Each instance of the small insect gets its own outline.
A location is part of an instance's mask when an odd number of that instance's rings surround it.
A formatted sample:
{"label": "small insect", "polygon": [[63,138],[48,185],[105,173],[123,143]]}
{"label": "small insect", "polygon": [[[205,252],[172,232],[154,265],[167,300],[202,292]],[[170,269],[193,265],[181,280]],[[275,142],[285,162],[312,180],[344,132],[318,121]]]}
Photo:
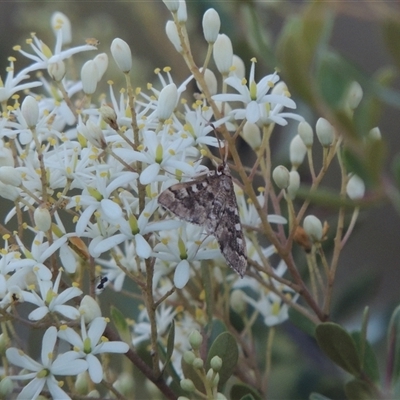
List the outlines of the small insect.
{"label": "small insect", "polygon": [[96,287],[97,290],[102,291],[104,288],[105,290],[105,285],[108,281],[108,279],[105,275],[104,277],[100,277],[100,280]]}
{"label": "small insect", "polygon": [[218,165],[215,171],[211,171],[203,177],[192,181],[173,185],[160,194],[158,201],[161,205],[185,221],[199,225],[204,226],[207,233],[215,236],[217,240],[222,253],[228,264],[232,268],[243,278],[247,265],[247,256],[245,240],[243,235],[233,183],[228,165],[225,163]]}
{"label": "small insect", "polygon": [[98,39],[94,38],[88,38],[86,39],[85,40],[86,44],[91,45],[97,47],[100,43],[100,41]]}

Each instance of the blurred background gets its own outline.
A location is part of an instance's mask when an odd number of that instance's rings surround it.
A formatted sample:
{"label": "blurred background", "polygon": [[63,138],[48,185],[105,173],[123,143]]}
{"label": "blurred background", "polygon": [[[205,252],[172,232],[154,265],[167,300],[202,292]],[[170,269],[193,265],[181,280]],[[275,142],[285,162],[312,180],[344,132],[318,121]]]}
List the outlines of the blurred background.
{"label": "blurred background", "polygon": [[[56,42],[49,22],[54,11],[61,11],[69,17],[73,30],[73,46],[83,44],[87,38],[99,39],[98,51],[110,54],[109,47],[114,37],[120,37],[131,46],[134,62],[132,76],[135,86],[145,88],[148,81],[156,85],[158,80],[154,74],[155,67],[171,66],[175,82],[179,84],[189,75],[186,66],[165,35],[165,23],[171,16],[161,1],[100,2],[96,1],[66,2],[62,1],[42,2],[0,2],[0,76],[5,79],[8,63],[7,59],[11,54],[17,58],[16,69],[20,71],[28,62],[11,48],[19,43],[24,50],[31,51],[25,41],[32,31],[52,49]],[[390,314],[400,301],[400,216],[389,202],[380,202],[362,210],[356,229],[344,249],[339,264],[332,315],[350,328],[359,328],[363,308],[370,305],[371,313],[370,338],[384,351],[385,345],[384,336]],[[258,59],[257,70],[258,77],[272,72],[277,65],[275,50],[286,21],[302,12],[307,2],[291,1],[187,1],[189,37],[199,65],[203,62],[207,47],[203,39],[201,23],[203,13],[212,6],[221,16],[221,33],[226,33],[232,40],[235,53],[240,56],[248,67],[252,56]],[[385,40],[385,24],[389,18],[400,20],[400,4],[396,2],[358,2],[331,2],[332,24],[329,46],[348,61],[358,72],[365,82],[383,71],[392,71],[391,87],[399,90],[398,70],[392,66],[396,63]],[[377,124],[386,143],[386,153],[384,167],[386,179],[392,179],[391,162],[400,149],[400,123],[399,102],[393,101],[377,105]],[[288,163],[287,144],[296,132],[296,123],[285,128],[273,139],[276,157],[273,163]],[[292,94],[299,107],[299,111],[313,127],[319,116],[294,90]],[[293,359],[293,352],[303,354],[301,348],[309,350],[308,339],[287,327],[288,335],[299,335],[298,348],[290,347],[286,349],[288,359]],[[299,399],[309,389],[306,376],[299,375],[296,388]],[[314,211],[320,218],[329,220],[335,216],[335,210],[317,206]],[[110,56],[109,68],[103,81],[116,80],[119,74]],[[322,185],[337,188],[338,171],[334,168]],[[283,373],[286,380],[291,372],[286,365],[283,371],[274,370],[273,374]],[[0,212],[9,211],[10,203],[0,204]],[[79,66],[79,57],[85,60],[93,56],[83,52],[76,59]],[[333,390],[330,395],[340,398],[340,394]],[[310,359],[321,356],[307,352]],[[280,392],[275,398],[285,398],[285,393]],[[308,379],[315,380],[316,376],[311,371]],[[247,148],[242,142],[244,155]],[[334,218],[330,223],[334,230]],[[106,85],[102,90],[108,94]],[[275,385],[271,383],[272,394]]]}

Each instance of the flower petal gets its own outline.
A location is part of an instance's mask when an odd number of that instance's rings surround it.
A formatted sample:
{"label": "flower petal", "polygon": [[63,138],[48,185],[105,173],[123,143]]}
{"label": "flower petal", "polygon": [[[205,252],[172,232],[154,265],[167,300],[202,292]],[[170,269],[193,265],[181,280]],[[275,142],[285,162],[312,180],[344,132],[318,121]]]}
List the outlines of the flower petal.
{"label": "flower petal", "polygon": [[182,260],[177,266],[175,270],[174,277],[174,283],[176,287],[176,288],[181,289],[186,285],[189,279],[190,275],[190,268],[189,264],[187,260]]}

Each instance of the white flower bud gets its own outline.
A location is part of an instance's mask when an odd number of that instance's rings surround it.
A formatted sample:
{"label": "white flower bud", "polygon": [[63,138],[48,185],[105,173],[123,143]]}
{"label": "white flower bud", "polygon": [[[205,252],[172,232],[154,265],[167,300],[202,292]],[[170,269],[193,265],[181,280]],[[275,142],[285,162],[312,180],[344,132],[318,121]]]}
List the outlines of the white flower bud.
{"label": "white flower bud", "polygon": [[287,191],[288,195],[292,200],[295,199],[298,190],[300,186],[300,177],[299,173],[295,170],[291,170],[289,174],[289,186],[287,187]]}
{"label": "white flower bud", "polygon": [[279,165],[273,170],[272,175],[272,176],[276,185],[281,189],[286,189],[288,186],[290,177],[289,172],[287,168],[281,165]]}
{"label": "white flower bud", "polygon": [[187,12],[186,3],[184,0],[180,0],[179,2],[179,6],[177,14],[177,18],[180,23],[185,23],[187,20]]}
{"label": "white flower bud", "polygon": [[22,103],[21,108],[21,112],[29,128],[35,127],[37,125],[39,117],[39,107],[37,102],[35,98],[31,96],[27,96]]}
{"label": "white flower bud", "polygon": [[183,355],[183,359],[186,363],[190,365],[193,364],[194,360],[196,359],[196,355],[192,352],[194,351],[186,350]]}
{"label": "white flower bud", "polygon": [[78,394],[79,394],[83,395],[87,393],[89,389],[89,385],[86,371],[82,373],[77,375],[77,377],[75,381],[74,387]]}
{"label": "white flower bud", "polygon": [[165,30],[166,30],[167,37],[174,46],[177,51],[177,52],[182,53],[183,50],[181,45],[179,36],[175,23],[172,21],[167,21]]}
{"label": "white flower bud", "polygon": [[0,166],[14,166],[14,160],[12,152],[9,148],[4,146],[4,143],[1,139],[0,142]]}
{"label": "white flower bud", "polygon": [[217,372],[221,369],[222,365],[222,360],[219,356],[215,356],[211,359],[210,363],[210,367],[216,372]]}
{"label": "white flower bud", "polygon": [[350,178],[347,184],[346,191],[348,196],[353,200],[360,199],[364,197],[365,189],[365,185],[363,180],[358,176],[354,174]]}
{"label": "white flower bud", "polygon": [[322,118],[319,118],[316,124],[316,133],[318,138],[320,142],[323,147],[330,147],[334,139],[334,129],[332,125],[325,119],[321,117]]}
{"label": "white flower bud", "polygon": [[34,212],[34,221],[36,226],[38,230],[43,232],[47,232],[51,227],[52,222],[50,213],[48,209],[43,206],[39,206]]}
{"label": "white flower bud", "polygon": [[103,104],[99,109],[100,114],[103,120],[104,121],[108,124],[115,129],[118,129],[117,120],[117,116],[114,109],[111,107],[105,104]]}
{"label": "white flower bud", "polygon": [[87,130],[83,133],[88,141],[96,147],[100,148],[104,148],[106,146],[106,142],[102,129],[91,120],[88,120],[86,124],[86,125]]}
{"label": "white flower bud", "polygon": [[132,66],[132,59],[131,50],[128,44],[123,40],[119,38],[115,38],[111,45],[111,52],[113,57],[119,68],[122,72],[127,73],[131,70]]}
{"label": "white flower bud", "polygon": [[221,24],[220,18],[218,13],[215,9],[211,8],[204,13],[202,23],[203,29],[203,33],[206,41],[211,44],[215,43],[217,39],[219,32]]}
{"label": "white flower bud", "polygon": [[310,124],[305,121],[301,121],[298,126],[298,133],[306,147],[311,149],[313,142],[313,138],[314,138],[313,134],[313,130]]}
{"label": "white flower bud", "polygon": [[238,56],[234,54],[233,57],[232,67],[233,67],[230,73],[230,75],[232,75],[236,76],[240,79],[243,79],[245,76],[245,65],[242,59]]}
{"label": "white flower bud", "polygon": [[84,93],[87,94],[91,95],[92,94],[96,91],[98,79],[98,71],[96,65],[96,63],[92,60],[88,60],[83,66],[81,70],[81,79]]}
{"label": "white flower bud", "polygon": [[164,121],[170,118],[177,104],[178,99],[178,95],[177,88],[175,84],[171,83],[162,89],[159,95],[157,106],[157,115],[160,120]]}
{"label": "white flower bud", "polygon": [[197,357],[193,360],[192,366],[196,369],[200,369],[203,368],[204,364],[204,362],[201,358]]}
{"label": "white flower bud", "polygon": [[246,122],[243,128],[243,132],[242,136],[243,138],[250,147],[254,150],[258,150],[260,147],[262,142],[260,129],[257,124],[246,121]]}
{"label": "white flower bud", "polygon": [[323,229],[321,221],[316,217],[313,215],[309,215],[304,219],[303,226],[304,229],[312,242],[317,242],[321,241],[323,233]]}
{"label": "white flower bud", "polygon": [[290,96],[287,85],[286,84],[284,81],[279,81],[278,83],[274,85],[271,92],[272,94],[281,95],[288,97]]}
{"label": "white flower bud", "polygon": [[163,0],[164,5],[165,4],[169,11],[173,12],[177,12],[180,4],[179,0]]}
{"label": "white flower bud", "polygon": [[108,65],[108,57],[106,53],[100,53],[102,54],[98,54],[93,60],[96,66],[97,70],[97,82],[99,82],[107,69]]}
{"label": "white flower bud", "polygon": [[381,134],[379,127],[374,127],[369,131],[368,135],[371,139],[380,140],[381,140],[382,137]]}
{"label": "white flower bud", "polygon": [[84,320],[86,324],[90,323],[93,320],[98,317],[101,317],[101,311],[99,306],[97,302],[91,296],[87,295],[85,295],[82,300],[80,304],[79,311],[84,317]]}
{"label": "white flower bud", "polygon": [[363,96],[363,91],[361,86],[358,82],[354,81],[350,84],[350,86],[348,90],[346,102],[347,102],[347,106],[352,110],[356,109],[361,101]]}
{"label": "white flower bud", "polygon": [[3,184],[12,186],[17,187],[21,186],[22,182],[21,174],[18,170],[11,166],[3,166],[1,167],[0,168],[0,180]]}
{"label": "white flower bud", "polygon": [[[208,89],[211,95],[215,95],[217,92],[217,80],[213,71],[206,69],[204,72],[204,78],[206,82],[207,86]],[[197,86],[201,92],[202,91],[203,91],[200,84],[197,82],[196,81]],[[202,72],[202,69],[199,70]]]}
{"label": "white flower bud", "polygon": [[223,75],[228,75],[233,62],[233,50],[231,41],[227,35],[223,34],[219,34],[217,39],[214,44],[213,49],[213,55],[215,63],[219,72]]}
{"label": "white flower bud", "polygon": [[296,135],[292,140],[290,144],[290,160],[293,167],[297,168],[302,163],[307,152],[307,148],[303,141],[299,135]]}
{"label": "white flower bud", "polygon": [[19,198],[19,194],[18,190],[14,187],[9,185],[3,184],[1,181],[0,183],[0,196],[6,199],[13,201],[17,200]]}
{"label": "white flower bud", "polygon": [[51,18],[51,26],[55,35],[57,35],[57,32],[60,28],[62,32],[62,45],[67,45],[71,43],[72,41],[72,34],[71,25],[70,21],[66,15],[61,12],[54,12]]}
{"label": "white flower bud", "polygon": [[50,76],[54,81],[59,82],[64,78],[66,72],[65,63],[62,60],[48,64],[47,70]]}

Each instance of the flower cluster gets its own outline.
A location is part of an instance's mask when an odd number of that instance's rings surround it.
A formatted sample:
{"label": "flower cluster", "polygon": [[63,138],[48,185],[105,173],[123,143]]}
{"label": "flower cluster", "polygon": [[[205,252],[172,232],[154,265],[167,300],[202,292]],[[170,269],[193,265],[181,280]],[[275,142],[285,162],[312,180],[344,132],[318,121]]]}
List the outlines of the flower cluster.
{"label": "flower cluster", "polygon": [[[277,72],[265,76],[256,83],[255,72],[256,60],[252,58],[249,76],[245,79],[243,63],[233,52],[229,37],[219,33],[220,21],[216,10],[207,10],[203,20],[204,37],[214,52],[215,65],[221,77],[221,90],[216,75],[208,68],[199,69],[183,49],[189,46],[183,24],[187,19],[185,2],[167,1],[174,20],[167,23],[167,35],[193,71],[184,82],[174,82],[170,69],[156,70],[159,84],[150,85],[147,93],[133,87],[129,75],[133,63],[128,43],[118,38],[111,43],[111,54],[126,80],[126,87],[120,91],[109,82],[109,93],[97,105],[91,99],[108,66],[108,54],[91,55],[96,51],[95,43],[72,47],[70,22],[64,14],[56,13],[52,19],[55,41],[54,51],[33,34],[29,42],[30,52],[18,46],[14,49],[32,62],[17,74],[15,57],[10,57],[7,78],[0,82],[0,196],[13,204],[4,223],[17,222],[18,228],[13,232],[1,225],[4,243],[0,256],[0,306],[3,320],[21,319],[16,310],[29,302],[28,327],[44,330],[40,362],[23,353],[30,348],[10,347],[12,329],[2,325],[2,338],[9,347],[5,353],[10,364],[32,372],[15,375],[14,368],[8,365],[6,373],[12,380],[30,381],[17,397],[34,399],[45,389],[55,398],[66,398],[73,389],[69,380],[65,392],[55,376],[78,376],[86,371],[92,383],[102,382],[105,360],[95,356],[106,353],[124,353],[145,343],[150,344],[154,358],[154,377],[164,368],[158,346],[167,346],[167,337],[175,320],[173,366],[182,379],[181,355],[189,349],[188,335],[194,329],[202,330],[210,321],[206,309],[211,306],[210,296],[217,296],[215,304],[227,300],[240,315],[249,307],[263,316],[265,325],[274,326],[288,318],[288,307],[296,302],[298,296],[285,277],[288,259],[280,259],[274,269],[279,242],[273,240],[273,232],[282,233],[287,220],[280,211],[277,198],[294,199],[301,179],[296,169],[309,149],[300,126],[297,147],[291,145],[292,171],[280,169],[272,175],[282,193],[272,197],[275,214],[267,215],[271,186],[271,159],[265,162],[272,126],[288,124],[288,119],[305,124],[301,116],[285,109],[295,110],[296,104]],[[174,184],[186,182],[208,174],[203,158],[214,158],[210,148],[224,150],[224,142],[229,145],[237,174],[243,182],[235,185],[239,210],[247,245],[249,275],[242,280],[227,267],[215,237],[205,234],[204,229],[172,217],[156,202],[159,194]],[[106,322],[98,305],[105,287],[120,296],[126,295],[128,286],[132,296],[144,307],[130,331],[116,324],[127,343],[117,340],[109,341],[105,335]],[[245,172],[249,166],[241,164],[235,140],[239,133],[259,158],[252,172]],[[257,194],[245,192],[245,177],[252,178],[259,164],[266,184]],[[86,51],[89,59],[81,68],[80,80],[73,80],[67,67],[75,54]],[[199,90],[194,99],[188,88],[188,82],[196,80]],[[349,190],[360,197],[355,178],[349,180]],[[320,143],[327,148],[338,139],[331,136]],[[263,228],[272,245],[258,239]],[[212,290],[210,285],[221,286],[221,299]],[[61,352],[67,342],[73,350]],[[35,78],[29,79],[34,71],[43,71]],[[222,138],[215,137],[215,131],[222,132]],[[289,214],[290,229],[295,225]]]}

